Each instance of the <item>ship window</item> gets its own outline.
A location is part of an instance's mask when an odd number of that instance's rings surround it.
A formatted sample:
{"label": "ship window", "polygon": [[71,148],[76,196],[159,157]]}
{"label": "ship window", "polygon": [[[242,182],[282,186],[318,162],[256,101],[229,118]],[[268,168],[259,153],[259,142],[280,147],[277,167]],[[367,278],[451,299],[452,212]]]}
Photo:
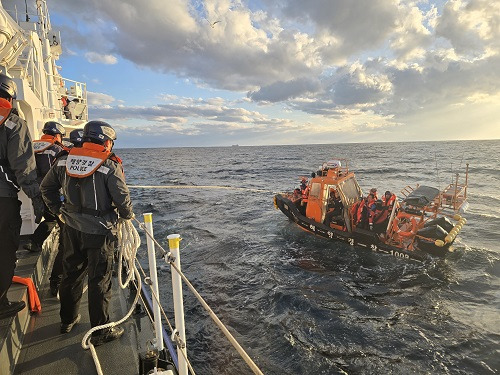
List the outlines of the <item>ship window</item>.
{"label": "ship window", "polygon": [[311,190],[309,195],[314,197],[318,198],[320,197],[321,189],[321,184],[319,183],[312,183]]}

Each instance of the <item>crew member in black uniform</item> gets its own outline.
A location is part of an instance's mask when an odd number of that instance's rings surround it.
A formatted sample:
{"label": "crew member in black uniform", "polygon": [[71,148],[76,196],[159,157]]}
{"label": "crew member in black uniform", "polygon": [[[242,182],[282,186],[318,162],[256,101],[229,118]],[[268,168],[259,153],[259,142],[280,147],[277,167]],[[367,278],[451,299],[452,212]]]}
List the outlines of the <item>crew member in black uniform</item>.
{"label": "crew member in black uniform", "polygon": [[[62,239],[62,235],[60,235],[60,240],[58,246],[57,254],[56,254],[52,268],[51,274],[49,278],[50,290],[52,296],[57,296],[61,282],[63,273],[63,260],[64,248]],[[83,129],[76,129],[71,131],[69,135],[69,139],[63,150],[56,156],[56,160],[61,157],[69,154],[70,148],[75,147],[81,147],[83,140]],[[62,233],[62,228],[64,224],[62,221],[58,220],[58,224],[60,227],[60,233]]]}
{"label": "crew member in black uniform", "polygon": [[[46,204],[53,213],[59,216],[64,223],[62,236],[64,249],[63,264],[63,278],[59,289],[60,301],[61,333],[70,332],[74,325],[80,321],[79,306],[82,295],[85,276],[88,271],[88,302],[91,327],[109,323],[108,307],[111,296],[111,283],[113,254],[114,230],[119,219],[131,219],[133,214],[129,191],[126,184],[122,166],[119,159],[111,152],[116,135],[114,129],[107,123],[100,121],[90,121],[85,125],[83,134],[84,142],[81,148],[72,148],[67,156],[60,157],[47,174],[42,183],[41,190]],[[117,338],[123,334],[123,327],[113,327],[108,329],[96,331],[91,338],[93,344],[98,345]],[[60,188],[65,199],[61,202],[60,195]]]}
{"label": "crew member in black uniform", "polygon": [[18,199],[18,192],[22,189],[28,197],[32,199],[36,223],[40,222],[43,212],[43,202],[38,188],[36,165],[31,139],[26,122],[20,118],[17,110],[12,108],[13,101],[16,97],[17,86],[7,75],[0,74],[0,242],[0,319],[13,316],[25,307],[24,301],[8,302],[7,292],[11,284],[16,264],[16,252],[19,246],[22,221],[20,210],[21,203]]}
{"label": "crew member in black uniform", "polygon": [[324,224],[329,226],[333,218],[335,218],[338,220],[341,216],[343,212],[343,204],[340,197],[338,191],[332,188],[330,190],[330,194],[327,207],[327,212],[325,215]]}
{"label": "crew member in black uniform", "polygon": [[[61,153],[64,149],[62,142],[62,138],[65,134],[65,129],[60,123],[53,121],[49,121],[44,124],[41,139],[33,142],[33,146],[35,154],[35,158],[37,167],[37,180],[40,184],[52,165],[57,155]],[[37,252],[41,251],[43,243],[50,234],[57,223],[57,217],[53,215],[47,207],[45,207],[43,217],[44,219],[30,237],[30,242],[25,245],[26,249],[32,252]]]}

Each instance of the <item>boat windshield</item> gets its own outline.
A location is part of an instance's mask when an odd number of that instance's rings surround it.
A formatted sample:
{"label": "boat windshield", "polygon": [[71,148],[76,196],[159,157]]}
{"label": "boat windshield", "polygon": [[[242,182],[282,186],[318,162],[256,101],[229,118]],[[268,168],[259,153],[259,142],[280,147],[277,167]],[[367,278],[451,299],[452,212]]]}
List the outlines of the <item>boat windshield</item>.
{"label": "boat windshield", "polygon": [[339,187],[342,191],[347,201],[346,204],[351,204],[357,201],[361,195],[360,189],[359,186],[356,181],[355,178],[349,178],[339,183]]}

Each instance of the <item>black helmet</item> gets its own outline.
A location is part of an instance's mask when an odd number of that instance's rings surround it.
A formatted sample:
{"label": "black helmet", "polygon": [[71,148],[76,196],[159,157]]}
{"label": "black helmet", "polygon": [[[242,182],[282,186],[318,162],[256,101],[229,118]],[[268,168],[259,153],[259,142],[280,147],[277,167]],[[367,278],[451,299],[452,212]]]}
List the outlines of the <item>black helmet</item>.
{"label": "black helmet", "polygon": [[84,141],[88,141],[101,144],[108,140],[112,141],[116,140],[116,133],[114,129],[108,123],[101,121],[97,121],[93,120],[86,123],[84,127],[83,134]]}
{"label": "black helmet", "polygon": [[4,74],[0,73],[0,95],[1,97],[16,99],[17,90],[17,86],[15,82],[9,77]]}
{"label": "black helmet", "polygon": [[83,129],[74,129],[76,130],[72,130],[69,135],[69,140],[77,147],[81,145],[83,141]]}
{"label": "black helmet", "polygon": [[45,123],[43,128],[42,131],[44,134],[48,134],[53,135],[59,134],[63,137],[66,133],[65,129],[60,123],[53,121],[49,121]]}

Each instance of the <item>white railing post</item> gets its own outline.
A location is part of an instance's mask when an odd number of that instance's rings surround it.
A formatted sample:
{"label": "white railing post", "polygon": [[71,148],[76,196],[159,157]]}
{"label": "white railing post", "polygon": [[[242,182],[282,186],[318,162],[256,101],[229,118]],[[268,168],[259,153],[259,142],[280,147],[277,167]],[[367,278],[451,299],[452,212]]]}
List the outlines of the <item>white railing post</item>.
{"label": "white railing post", "polygon": [[[175,326],[181,340],[185,344],[183,348],[177,347],[178,361],[179,364],[178,369],[180,375],[188,375],[188,368],[186,359],[187,357],[187,353],[184,318],[183,296],[182,285],[182,279],[179,273],[171,265],[172,285],[175,319]],[[167,236],[169,243],[170,254],[175,258],[175,265],[180,273],[181,269],[179,243],[181,239],[179,234],[174,234]]]}
{"label": "white railing post", "polygon": [[155,252],[155,245],[153,239],[152,213],[144,213],[143,216],[146,229],[150,235],[146,235],[147,241],[148,257],[150,273],[151,286],[154,294],[152,300],[153,305],[154,323],[156,338],[155,347],[160,351],[164,349],[163,342],[162,328],[161,313],[157,298],[159,298],[158,283]]}

